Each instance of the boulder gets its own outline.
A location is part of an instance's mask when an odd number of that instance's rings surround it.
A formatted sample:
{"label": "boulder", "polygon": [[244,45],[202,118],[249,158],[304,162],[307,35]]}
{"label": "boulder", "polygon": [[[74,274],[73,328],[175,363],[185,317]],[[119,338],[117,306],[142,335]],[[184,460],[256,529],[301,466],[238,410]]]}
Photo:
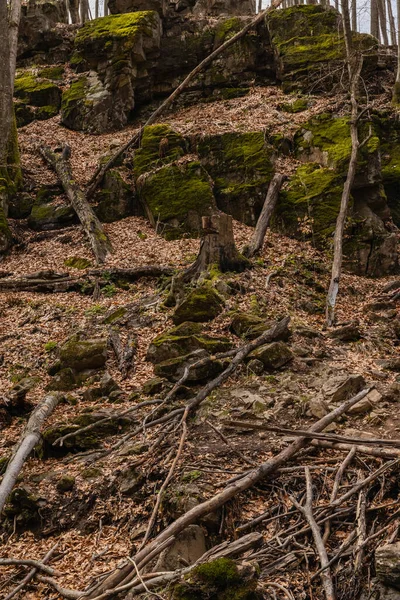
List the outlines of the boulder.
{"label": "boulder", "polygon": [[[243,312],[237,312],[233,317],[230,326],[230,331],[240,337],[251,340],[255,339],[270,328],[273,323],[251,313]],[[290,338],[290,332],[287,327],[277,339],[277,340],[286,341]]]}
{"label": "boulder", "polygon": [[395,542],[397,543],[388,544],[378,547],[375,551],[375,569],[378,580],[385,585],[398,589],[400,589],[400,542]]}
{"label": "boulder", "polygon": [[178,325],[186,321],[201,322],[206,322],[214,319],[224,310],[224,300],[215,289],[205,284],[194,289],[189,293],[180,305],[176,308],[172,317],[173,322]]}
{"label": "boulder", "polygon": [[70,491],[74,488],[75,484],[75,477],[67,475],[64,475],[58,480],[56,486],[58,492],[63,493]]}
{"label": "boulder", "polygon": [[355,395],[363,389],[366,384],[364,378],[360,375],[352,375],[350,376],[344,375],[329,377],[327,381],[321,383],[320,387],[324,396],[328,402],[337,403],[342,402]]}
{"label": "boulder", "polygon": [[69,128],[94,133],[103,133],[123,128],[127,124],[129,116],[135,105],[135,93],[137,88],[141,88],[142,96],[148,99],[150,96],[148,72],[159,52],[161,28],[158,14],[153,11],[141,11],[132,13],[112,15],[88,21],[79,29],[75,38],[75,48],[71,63],[78,71],[88,73],[78,78],[62,96],[61,116],[63,124]]}
{"label": "boulder", "polygon": [[201,136],[198,141],[197,148],[201,162],[215,182],[214,193],[218,208],[224,212],[230,214],[235,219],[248,225],[255,225],[263,205],[268,186],[273,174],[273,148],[266,143],[264,132],[250,132],[246,133],[234,132],[215,135]]}
{"label": "boulder", "polygon": [[212,354],[219,352],[224,352],[232,348],[232,344],[228,338],[215,338],[201,333],[202,326],[197,323],[189,322],[184,322],[179,325],[157,336],[151,343],[147,351],[146,360],[157,363],[188,354],[199,349],[203,349]]}
{"label": "boulder", "polygon": [[204,533],[201,527],[197,525],[189,525],[184,531],[177,535],[172,545],[162,552],[156,564],[155,571],[173,571],[180,568],[192,565],[206,552],[206,543]]}
{"label": "boulder", "polygon": [[77,218],[74,209],[59,199],[60,190],[56,189],[41,188],[38,192],[30,213],[28,220],[29,227],[35,230],[49,230],[61,228],[71,224],[77,221]]}
{"label": "boulder", "polygon": [[377,407],[382,400],[382,395],[376,389],[372,389],[362,400],[348,410],[348,415],[362,415],[367,413]]}
{"label": "boulder", "polygon": [[281,368],[293,359],[293,354],[285,343],[281,341],[277,341],[261,346],[255,350],[249,355],[251,359],[255,359],[260,360],[263,364],[265,369],[270,370],[275,370]]}
{"label": "boulder", "polygon": [[25,526],[37,522],[39,510],[46,505],[46,500],[36,495],[31,489],[26,486],[21,486],[13,489],[8,499],[8,504],[4,507],[4,512],[7,517],[11,519],[15,519],[16,524]]}
{"label": "boulder", "polygon": [[[134,213],[135,196],[131,186],[123,178],[117,169],[109,169],[105,174],[101,188],[96,197],[97,205],[95,208],[95,213],[102,222],[111,222],[122,219],[129,216]],[[136,213],[142,212],[136,208]]]}
{"label": "boulder", "polygon": [[74,372],[70,367],[60,369],[52,378],[48,384],[46,388],[47,390],[60,391],[69,391],[74,389],[77,387],[77,383]]}
{"label": "boulder", "polygon": [[329,334],[330,337],[341,341],[346,342],[358,341],[362,336],[358,325],[354,323],[352,323],[333,329]]}
{"label": "boulder", "polygon": [[145,481],[144,475],[133,466],[127,466],[118,476],[118,480],[119,490],[122,495],[126,496],[130,496],[134,493],[140,489]]}
{"label": "boulder", "polygon": [[18,128],[23,126],[34,120],[45,120],[58,114],[61,103],[61,89],[55,82],[44,76],[37,75],[37,70],[31,69],[17,72],[14,88],[14,95],[17,100],[15,107],[15,111]]}
{"label": "boulder", "polygon": [[210,354],[206,351],[200,349],[186,355],[171,359],[158,363],[154,367],[154,373],[159,377],[163,377],[173,381],[180,379],[184,373],[185,367],[198,361],[203,360],[202,364],[191,369],[187,381],[193,383],[206,380],[216,376],[224,370],[224,363],[219,360],[211,360]]}
{"label": "boulder", "polygon": [[104,367],[107,357],[107,338],[85,338],[83,334],[77,333],[69,338],[60,348],[60,360],[63,368],[70,368],[80,372],[89,369],[98,369]]}

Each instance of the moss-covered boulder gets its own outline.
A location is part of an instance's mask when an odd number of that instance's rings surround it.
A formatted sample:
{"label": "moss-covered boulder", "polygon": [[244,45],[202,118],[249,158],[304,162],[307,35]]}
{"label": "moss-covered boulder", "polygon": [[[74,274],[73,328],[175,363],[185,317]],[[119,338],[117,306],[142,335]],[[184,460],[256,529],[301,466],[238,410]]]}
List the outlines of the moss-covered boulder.
{"label": "moss-covered boulder", "polygon": [[249,356],[250,359],[255,359],[260,360],[263,364],[265,369],[270,370],[275,370],[281,368],[293,359],[293,355],[291,351],[285,343],[281,341],[277,341],[261,346],[253,351]]}
{"label": "moss-covered boulder", "polygon": [[[253,340],[260,336],[272,326],[272,321],[266,319],[249,312],[237,312],[233,317],[230,326],[230,330],[236,335],[245,339]],[[288,328],[285,329],[277,339],[283,341],[287,341],[290,336],[290,332]]]}
{"label": "moss-covered boulder", "polygon": [[45,120],[54,116],[59,113],[61,102],[61,89],[53,80],[47,76],[46,69],[38,73],[36,68],[18,72],[15,79],[14,94],[16,99],[15,110],[18,127],[24,126],[34,120]]}
{"label": "moss-covered boulder", "polygon": [[160,41],[160,19],[155,11],[139,11],[134,13],[111,15],[89,21],[79,30],[75,38],[75,48],[71,63],[78,71],[88,73],[77,80],[63,93],[61,112],[63,124],[72,129],[81,130],[93,133],[99,133],[124,128],[135,105],[135,89],[141,87],[144,96],[149,84],[148,71],[158,53]]}
{"label": "moss-covered boulder", "polygon": [[186,367],[195,363],[199,362],[199,365],[191,368],[187,380],[188,383],[197,383],[214,377],[224,370],[224,362],[220,360],[212,360],[210,355],[206,350],[198,349],[186,355],[173,358],[154,364],[154,372],[156,376],[165,378],[171,381],[176,381],[180,379],[184,373]]}
{"label": "moss-covered boulder", "polygon": [[71,491],[74,488],[75,484],[75,477],[69,475],[65,475],[60,477],[60,478],[57,482],[56,487],[58,492],[63,493]]}
{"label": "moss-covered boulder", "polygon": [[4,514],[9,518],[15,520],[15,523],[21,526],[25,526],[34,523],[38,518],[39,510],[45,506],[46,500],[36,495],[31,489],[26,486],[19,486],[21,487],[14,488],[9,497],[8,502],[4,509]]}
{"label": "moss-covered boulder", "polygon": [[186,321],[201,322],[206,322],[212,320],[222,312],[224,308],[224,300],[215,289],[208,285],[203,285],[191,290],[181,304],[176,308],[172,317],[174,323],[178,325]]}
{"label": "moss-covered boulder", "polygon": [[62,368],[52,377],[51,381],[47,385],[46,389],[50,390],[59,391],[68,391],[72,390],[77,387],[77,384],[74,372],[71,368]]}
{"label": "moss-covered boulder", "polygon": [[212,354],[229,350],[233,346],[228,338],[218,338],[209,336],[201,333],[201,327],[200,323],[184,322],[182,324],[169,330],[158,336],[151,342],[147,352],[146,359],[154,363],[157,363],[174,358],[185,355],[195,350],[203,349]]}
{"label": "moss-covered boulder", "polygon": [[[345,56],[345,49],[339,13],[330,7],[326,7],[322,5],[304,5],[271,12],[268,16],[268,25],[277,65],[277,75],[285,91],[290,91],[299,89],[303,91],[331,91],[333,85],[338,83],[341,79]],[[363,73],[367,73],[377,65],[377,40],[369,35],[353,33],[353,42],[355,46],[366,53],[367,58],[364,62]]]}
{"label": "moss-covered boulder", "polygon": [[90,369],[98,369],[104,367],[107,357],[107,338],[86,338],[83,334],[77,333],[67,340],[60,348],[60,360],[62,368],[71,368],[78,372]]}
{"label": "moss-covered boulder", "polygon": [[203,136],[199,139],[197,147],[201,162],[214,181],[214,192],[217,204],[219,209],[231,215],[236,219],[249,225],[255,225],[264,202],[266,192],[273,173],[273,148],[266,143],[264,132],[250,132],[246,133],[232,132],[218,135]]}
{"label": "moss-covered boulder", "polygon": [[156,124],[144,128],[140,148],[135,152],[134,159],[134,173],[136,178],[143,174],[153,170],[178,159],[187,153],[188,149],[186,141],[180,134],[176,132],[167,124]]}
{"label": "moss-covered boulder", "polygon": [[201,231],[201,216],[209,215],[216,208],[211,179],[198,161],[182,162],[178,161],[154,170],[140,177],[137,182],[139,196],[149,209],[155,222],[161,223],[159,230],[168,238],[176,238],[187,232],[196,235]]}
{"label": "moss-covered boulder", "polygon": [[245,568],[239,569],[233,560],[225,558],[220,558],[211,562],[202,564],[196,567],[187,575],[183,581],[175,586],[170,597],[173,600],[259,600],[263,597],[261,593],[257,592],[257,575],[254,568],[249,565]]}
{"label": "moss-covered boulder", "polygon": [[124,180],[120,172],[116,169],[109,169],[105,175],[100,191],[97,195],[96,199],[98,203],[95,209],[97,215],[102,222],[111,222],[119,220],[133,214],[135,196],[131,186]]}
{"label": "moss-covered boulder", "polygon": [[35,230],[48,230],[61,228],[71,224],[77,221],[76,213],[71,206],[67,205],[60,198],[60,193],[59,189],[40,188],[38,192],[30,213],[28,217],[28,223],[29,227]]}

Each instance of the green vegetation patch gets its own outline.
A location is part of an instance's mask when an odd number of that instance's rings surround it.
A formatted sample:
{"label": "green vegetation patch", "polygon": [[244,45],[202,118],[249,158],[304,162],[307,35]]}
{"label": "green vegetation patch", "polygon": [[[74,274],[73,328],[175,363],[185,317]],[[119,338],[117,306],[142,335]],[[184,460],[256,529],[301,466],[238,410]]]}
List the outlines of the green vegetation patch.
{"label": "green vegetation patch", "polygon": [[141,146],[135,153],[134,160],[134,172],[136,177],[155,168],[176,160],[185,154],[187,150],[184,138],[179,134],[172,130],[170,126],[165,124],[159,124],[145,127],[142,135]]}
{"label": "green vegetation patch", "polygon": [[38,74],[39,77],[49,79],[51,80],[58,81],[62,80],[65,72],[65,70],[63,66],[51,66],[40,70]]}
{"label": "green vegetation patch", "polygon": [[39,107],[48,106],[55,106],[58,110],[60,106],[61,91],[55,83],[46,79],[42,79],[36,76],[31,72],[18,73],[15,80],[14,91],[15,97],[28,104]]}

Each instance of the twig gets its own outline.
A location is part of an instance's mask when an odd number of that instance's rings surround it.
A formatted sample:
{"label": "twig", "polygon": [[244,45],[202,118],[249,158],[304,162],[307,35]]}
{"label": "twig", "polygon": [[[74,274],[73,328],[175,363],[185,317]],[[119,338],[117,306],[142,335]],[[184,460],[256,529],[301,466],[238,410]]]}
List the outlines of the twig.
{"label": "twig", "polygon": [[[340,466],[336,474],[333,487],[330,498],[330,502],[333,502],[337,497],[338,492],[340,483],[344,473],[347,467],[351,462],[356,452],[355,447],[352,447]],[[330,520],[328,520],[325,525],[323,541],[325,545],[330,535]]]}
{"label": "twig", "polygon": [[[357,537],[356,556],[354,566],[354,576],[358,577],[362,569],[362,564],[364,556],[363,547],[363,543],[366,537],[366,493],[365,489],[361,489],[359,493],[356,516],[357,520]],[[359,471],[359,478],[362,479],[362,473],[363,472]]]}
{"label": "twig", "polygon": [[320,530],[314,517],[312,507],[313,494],[312,489],[312,481],[310,471],[307,466],[305,467],[306,487],[306,501],[305,506],[300,505],[291,495],[290,498],[292,502],[304,516],[310,526],[320,560],[322,570],[320,574],[325,593],[326,600],[335,600],[335,593],[332,579],[329,567],[328,565],[329,561],[324,543],[323,542]]}
{"label": "twig", "polygon": [[4,558],[0,558],[0,565],[12,565],[29,566],[35,568],[36,570],[41,571],[49,575],[54,576],[54,575],[58,576],[62,575],[60,572],[50,567],[43,563],[43,562],[31,559],[24,559]]}
{"label": "twig", "polygon": [[[38,570],[35,566],[24,578],[18,585],[18,586],[7,595],[3,600],[11,600],[14,596],[18,594],[18,592],[24,588],[26,584],[33,579],[38,572]],[[44,566],[49,561],[52,556],[59,545],[58,541],[49,551],[44,557],[41,562]]]}
{"label": "twig", "polygon": [[263,582],[263,586],[272,587],[278,589],[283,592],[286,597],[290,600],[294,600],[294,598],[291,592],[286,588],[280,584],[276,582]]}
{"label": "twig", "polygon": [[68,600],[76,600],[80,598],[84,598],[85,596],[84,592],[67,588],[61,587],[55,579],[51,577],[47,577],[38,575],[37,579],[42,582],[50,585],[61,595]]}
{"label": "twig", "polygon": [[337,551],[333,557],[328,562],[325,567],[321,567],[316,573],[314,573],[310,579],[311,582],[318,577],[325,569],[329,568],[336,563],[347,549],[353,544],[354,540],[357,536],[356,532],[352,531],[345,541],[342,543]]}
{"label": "twig", "polygon": [[[141,576],[138,568],[136,564],[133,559],[129,558],[128,559],[132,563],[134,567],[138,578],[146,591],[146,592],[151,593],[148,587],[145,582]],[[153,591],[152,595],[160,599],[160,600],[164,600],[164,598],[160,595],[154,592]]]}

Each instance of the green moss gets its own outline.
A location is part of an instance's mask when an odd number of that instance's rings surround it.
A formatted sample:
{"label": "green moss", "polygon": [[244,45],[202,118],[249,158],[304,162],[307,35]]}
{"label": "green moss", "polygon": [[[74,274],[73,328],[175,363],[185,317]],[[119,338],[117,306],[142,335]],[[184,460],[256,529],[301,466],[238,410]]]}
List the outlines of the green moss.
{"label": "green moss", "polygon": [[56,349],[57,347],[57,342],[53,341],[50,341],[46,343],[44,347],[45,352],[49,353]]}
{"label": "green moss", "polygon": [[301,112],[307,109],[308,107],[308,102],[306,98],[297,98],[294,102],[283,103],[279,105],[280,110],[281,110],[288,113],[292,113],[292,114]]}
{"label": "green moss", "polygon": [[69,116],[71,112],[79,102],[83,100],[85,97],[87,85],[87,77],[84,76],[73,82],[68,89],[64,91],[62,95],[61,104],[62,118],[65,119]]}
{"label": "green moss", "polygon": [[221,43],[226,41],[232,37],[242,29],[243,25],[242,21],[237,17],[233,17],[224,21],[217,25],[215,32],[215,40]]}
{"label": "green moss", "polygon": [[126,313],[126,309],[127,308],[121,307],[115,310],[114,310],[114,311],[104,319],[104,323],[107,324],[111,324],[123,317]]}
{"label": "green moss", "polygon": [[129,45],[133,42],[132,38],[139,32],[149,32],[149,27],[152,27],[158,20],[158,14],[154,11],[136,11],[136,12],[106,16],[86,22],[82,28],[78,30],[75,40],[75,47],[79,48],[87,42],[91,42],[97,39],[101,39],[103,44],[115,40],[126,40]]}
{"label": "green moss", "polygon": [[[141,144],[140,148],[135,152],[134,161],[134,172],[136,177],[154,168],[175,160],[182,156],[186,153],[186,146],[184,138],[179,134],[172,130],[170,126],[165,124],[156,124],[158,125],[148,126],[144,128]],[[160,142],[165,139],[168,140],[168,145],[164,144],[164,155],[160,158]]]}
{"label": "green moss", "polygon": [[63,77],[65,70],[63,66],[51,66],[40,70],[38,74],[39,77],[57,81],[63,79]]}
{"label": "green moss", "polygon": [[140,186],[139,193],[149,207],[155,220],[164,222],[174,218],[181,224],[187,223],[184,228],[193,229],[187,221],[188,214],[192,211],[199,216],[195,222],[199,222],[201,216],[207,214],[215,202],[208,175],[197,161],[181,165],[174,165],[165,166],[148,176]]}
{"label": "green moss", "polygon": [[302,235],[311,236],[318,245],[325,243],[327,238],[333,233],[340,205],[343,183],[343,178],[332,170],[331,170],[312,163],[298,167],[286,190],[281,193],[276,213],[275,222],[279,223],[282,228],[289,233],[299,233],[300,223],[306,221],[309,230]]}
{"label": "green moss", "polygon": [[60,102],[61,92],[57,85],[46,79],[42,79],[36,76],[31,72],[25,72],[17,75],[15,79],[14,92],[15,97],[28,104],[40,107],[52,105],[59,108]]}
{"label": "green moss", "polygon": [[221,95],[224,100],[228,100],[236,98],[244,97],[245,96],[249,93],[250,89],[251,88],[223,88],[220,92]]}
{"label": "green moss", "polygon": [[203,285],[196,288],[190,292],[182,303],[176,308],[172,318],[175,324],[179,324],[190,320],[196,322],[204,322],[212,320],[223,311],[224,301],[215,289],[207,285]]}
{"label": "green moss", "polygon": [[93,265],[89,259],[78,257],[70,257],[64,261],[64,265],[67,267],[71,267],[76,269],[83,270]]}

